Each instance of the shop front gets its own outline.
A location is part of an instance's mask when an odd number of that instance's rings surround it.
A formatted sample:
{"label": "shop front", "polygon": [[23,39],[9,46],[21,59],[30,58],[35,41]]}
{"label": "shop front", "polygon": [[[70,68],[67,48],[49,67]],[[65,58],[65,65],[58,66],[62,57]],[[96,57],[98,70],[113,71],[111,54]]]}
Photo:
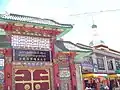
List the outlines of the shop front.
{"label": "shop front", "polygon": [[107,79],[108,75],[106,74],[96,74],[92,73],[90,74],[83,74],[84,85],[87,86],[89,84],[91,87],[92,88],[95,90],[100,90],[100,86],[103,85],[108,85],[108,77]]}
{"label": "shop front", "polygon": [[[85,89],[88,85],[91,86],[93,86],[89,84],[93,83],[93,77],[92,72],[93,74],[93,69],[92,58],[90,57],[84,57],[84,59],[80,61],[82,62],[79,64],[81,68],[81,73],[83,74],[79,74],[82,76],[80,76],[82,79],[83,85],[83,89]],[[95,85],[94,84],[94,86],[95,86]]]}
{"label": "shop front", "polygon": [[109,84],[111,89],[116,88],[120,88],[120,74],[109,74]]}

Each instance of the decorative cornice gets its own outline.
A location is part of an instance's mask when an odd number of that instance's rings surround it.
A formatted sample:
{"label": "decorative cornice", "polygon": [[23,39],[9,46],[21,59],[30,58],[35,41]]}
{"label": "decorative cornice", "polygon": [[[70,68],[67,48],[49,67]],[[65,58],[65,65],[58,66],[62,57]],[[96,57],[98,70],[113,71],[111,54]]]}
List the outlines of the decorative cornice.
{"label": "decorative cornice", "polygon": [[97,53],[102,54],[108,56],[110,56],[116,58],[120,58],[120,55],[119,55],[109,52],[101,50],[93,49],[93,53]]}

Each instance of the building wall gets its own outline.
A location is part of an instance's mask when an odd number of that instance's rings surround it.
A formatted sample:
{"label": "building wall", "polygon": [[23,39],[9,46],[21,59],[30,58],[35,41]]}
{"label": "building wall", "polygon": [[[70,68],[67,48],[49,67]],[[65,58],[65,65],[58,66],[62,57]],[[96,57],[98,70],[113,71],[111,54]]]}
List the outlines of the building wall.
{"label": "building wall", "polygon": [[[94,54],[92,55],[92,58],[93,58],[93,64],[99,64],[97,63],[97,57],[100,57],[103,58],[104,61],[104,65],[105,65],[105,70],[98,70],[98,72],[115,73],[116,70],[116,64],[115,63],[116,58],[118,58],[118,60],[120,60],[120,56],[119,55],[116,55],[108,52],[104,52],[104,51],[98,50],[94,52]],[[108,69],[108,61],[111,60],[113,64],[113,70],[110,70]],[[100,51],[100,52],[99,52]]]}
{"label": "building wall", "polygon": [[[118,53],[116,53],[112,51],[108,51],[111,49],[107,48],[109,49],[105,49],[101,48],[102,49],[98,48],[100,49],[94,48],[92,48],[93,50],[93,54],[91,56],[93,61],[93,65],[94,69],[93,67],[93,72],[86,72],[87,76],[86,74],[87,78],[86,79],[93,79],[93,77],[91,78],[91,76],[89,78],[89,75],[93,74],[91,75],[95,74],[97,75],[97,74],[101,75],[99,74],[104,75],[109,75],[106,77],[107,76],[103,76],[101,80],[100,81],[100,77],[94,77],[94,78],[97,82],[98,85],[96,86],[98,87],[97,90],[99,90],[100,84],[103,78],[103,81],[104,79],[106,83],[109,84],[109,79],[111,79],[107,77],[109,76],[112,74],[112,75],[116,75],[116,71],[115,73],[116,69],[116,61],[119,61],[118,64],[118,69],[120,70],[120,53],[116,52]],[[81,79],[81,74],[83,74],[82,69],[81,72],[79,67],[81,62],[82,61],[84,61],[80,59],[80,63],[78,64],[77,62],[76,67],[76,71],[77,85],[78,90],[80,90],[80,88],[84,87],[84,83]],[[98,69],[98,63],[97,58],[99,58],[99,57],[103,59],[104,64],[104,68],[106,69],[102,70]],[[109,70],[110,66],[108,65],[108,61],[109,61],[111,60],[113,64],[113,70]],[[88,47],[90,48],[92,47]]]}

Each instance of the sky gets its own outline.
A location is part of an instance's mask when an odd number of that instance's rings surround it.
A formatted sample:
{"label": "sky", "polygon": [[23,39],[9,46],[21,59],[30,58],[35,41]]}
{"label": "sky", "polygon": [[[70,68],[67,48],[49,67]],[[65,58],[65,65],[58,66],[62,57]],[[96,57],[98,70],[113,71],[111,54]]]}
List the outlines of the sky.
{"label": "sky", "polygon": [[[89,42],[92,41],[93,37],[92,36],[93,31],[91,28],[92,23],[93,25],[93,21],[94,19],[94,23],[98,26],[97,30],[100,38],[104,41],[106,45],[110,48],[120,51],[120,40],[119,42],[120,34],[120,24],[119,26],[120,20],[120,11],[108,12],[101,13],[90,15],[70,16],[72,14],[76,14],[88,12],[98,12],[102,10],[111,10],[120,9],[120,0],[6,0],[10,2],[6,4],[4,2],[4,8],[0,9],[1,13],[4,13],[6,10],[8,13],[12,13],[25,15],[34,16],[42,18],[49,18],[61,23],[65,23],[74,24],[74,28],[68,33],[64,36],[63,35],[64,40],[71,41],[74,43],[81,43],[87,45],[89,45]],[[3,2],[1,2],[3,0],[0,0],[0,6],[1,8],[1,4],[3,8]],[[92,18],[93,15],[93,20]]]}

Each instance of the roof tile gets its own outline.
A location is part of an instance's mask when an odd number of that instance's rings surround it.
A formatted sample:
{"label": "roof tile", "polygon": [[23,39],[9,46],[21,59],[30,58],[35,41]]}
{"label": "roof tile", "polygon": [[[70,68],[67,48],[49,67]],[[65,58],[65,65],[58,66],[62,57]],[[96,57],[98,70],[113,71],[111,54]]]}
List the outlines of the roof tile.
{"label": "roof tile", "polygon": [[70,28],[73,28],[73,25],[69,24],[61,24],[53,20],[49,19],[43,19],[36,17],[27,16],[15,14],[0,14],[0,18],[9,20],[13,20],[27,22],[32,23],[43,24],[47,25],[60,26],[68,28],[66,27]]}

